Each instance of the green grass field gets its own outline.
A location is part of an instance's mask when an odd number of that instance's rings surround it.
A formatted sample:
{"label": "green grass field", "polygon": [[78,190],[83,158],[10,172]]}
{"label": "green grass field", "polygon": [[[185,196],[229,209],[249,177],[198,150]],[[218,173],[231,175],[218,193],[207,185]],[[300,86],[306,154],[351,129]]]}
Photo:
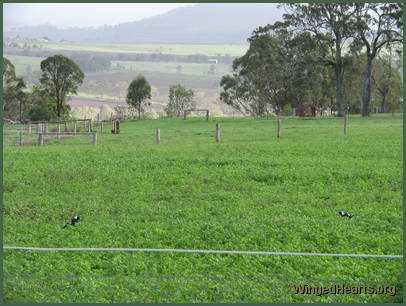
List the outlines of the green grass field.
{"label": "green grass field", "polygon": [[181,44],[109,44],[93,43],[61,42],[41,42],[42,48],[47,49],[71,51],[82,51],[103,52],[126,53],[152,53],[173,54],[184,55],[195,54],[212,56],[221,55],[240,56],[244,54],[249,47],[246,45],[197,45],[189,44],[185,45]]}
{"label": "green grass field", "polygon": [[[275,138],[275,119],[221,118],[222,143],[214,142],[215,118],[207,122],[203,118],[148,120],[122,123],[120,135],[105,134],[98,136],[98,146],[91,146],[91,137],[79,137],[62,140],[49,140],[44,146],[4,147],[4,246],[60,247],[155,248],[301,252],[399,255],[403,253],[402,162],[402,115],[378,115],[370,118],[350,117],[349,135],[343,135],[342,118],[283,119],[282,139]],[[4,250],[4,289],[6,302],[297,302],[403,302],[403,264],[402,259],[169,253],[125,252],[44,252]],[[305,295],[293,293],[294,284],[314,286],[341,284],[356,286],[397,286],[397,295],[383,294]],[[78,225],[65,229],[60,228],[75,215],[80,215],[83,219]],[[346,211],[357,216],[351,219],[338,216],[337,211]],[[161,127],[161,144],[155,144],[155,130]]]}
{"label": "green grass field", "polygon": [[25,56],[19,56],[7,54],[5,54],[4,57],[8,58],[15,67],[16,75],[19,76],[27,74],[27,67],[30,67],[31,72],[41,71],[40,66],[41,61],[45,59],[45,58]]}

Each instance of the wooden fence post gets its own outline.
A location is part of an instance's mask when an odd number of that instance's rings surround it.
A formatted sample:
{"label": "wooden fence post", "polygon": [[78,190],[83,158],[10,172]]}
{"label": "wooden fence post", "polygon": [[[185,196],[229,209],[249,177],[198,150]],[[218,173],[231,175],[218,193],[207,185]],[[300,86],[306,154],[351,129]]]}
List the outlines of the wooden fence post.
{"label": "wooden fence post", "polygon": [[93,135],[93,145],[95,145],[96,147],[97,143],[97,132],[94,132]]}
{"label": "wooden fence post", "polygon": [[31,122],[29,122],[28,125],[28,134],[31,134],[32,126],[31,127]]}
{"label": "wooden fence post", "polygon": [[101,121],[101,135],[103,132],[103,121]]}
{"label": "wooden fence post", "polygon": [[185,110],[184,113],[183,120],[186,120],[187,112]]}
{"label": "wooden fence post", "polygon": [[348,132],[348,115],[345,114],[344,117],[344,134],[345,136]]}
{"label": "wooden fence post", "polygon": [[156,143],[159,144],[160,144],[160,128],[157,128],[156,131]]}
{"label": "wooden fence post", "polygon": [[279,118],[277,118],[277,138],[280,138],[281,136],[281,119]]}
{"label": "wooden fence post", "polygon": [[87,121],[88,125],[88,132],[91,132],[91,119],[89,119],[88,123]]}
{"label": "wooden fence post", "polygon": [[43,135],[44,134],[40,133],[38,135],[38,146],[42,146],[43,144]]}
{"label": "wooden fence post", "polygon": [[60,130],[60,121],[58,121],[57,128],[58,126],[58,130],[57,139],[60,139],[60,134],[58,133],[62,132]]}
{"label": "wooden fence post", "polygon": [[216,123],[216,142],[220,142],[221,140],[221,127],[219,123]]}
{"label": "wooden fence post", "polygon": [[67,123],[68,122],[64,121],[64,131],[67,132]]}
{"label": "wooden fence post", "polygon": [[206,119],[208,122],[209,118],[209,110],[207,110],[206,113]]}
{"label": "wooden fence post", "polygon": [[19,136],[19,145],[22,146],[23,146],[23,134],[21,130],[20,129]]}

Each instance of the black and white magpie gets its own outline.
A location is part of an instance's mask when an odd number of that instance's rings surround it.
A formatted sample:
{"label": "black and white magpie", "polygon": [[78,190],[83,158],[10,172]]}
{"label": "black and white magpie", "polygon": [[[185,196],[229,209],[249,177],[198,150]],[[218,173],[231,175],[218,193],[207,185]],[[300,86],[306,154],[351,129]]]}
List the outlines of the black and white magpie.
{"label": "black and white magpie", "polygon": [[343,217],[353,218],[355,216],[353,215],[352,215],[342,211],[341,210],[338,214]]}
{"label": "black and white magpie", "polygon": [[73,225],[74,227],[75,223],[76,223],[80,221],[81,220],[80,216],[74,216],[71,220],[69,224],[69,222],[62,228],[65,228],[69,225]]}

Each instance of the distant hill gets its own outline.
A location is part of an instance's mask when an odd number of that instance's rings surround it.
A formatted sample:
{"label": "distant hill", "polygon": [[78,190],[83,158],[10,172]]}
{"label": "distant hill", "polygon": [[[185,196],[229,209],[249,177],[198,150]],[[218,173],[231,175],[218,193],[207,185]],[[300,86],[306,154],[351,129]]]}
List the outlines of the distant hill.
{"label": "distant hill", "polygon": [[177,8],[164,14],[133,22],[124,23],[114,26],[106,26],[94,28],[72,28],[62,29],[49,25],[34,26],[15,29],[4,33],[4,38],[12,38],[18,36],[28,38],[36,38],[47,37],[53,40],[64,40],[94,43],[161,43],[184,44],[245,44],[252,31],[259,26],[274,22],[281,19],[284,9],[278,9],[276,3],[204,3],[193,6]]}

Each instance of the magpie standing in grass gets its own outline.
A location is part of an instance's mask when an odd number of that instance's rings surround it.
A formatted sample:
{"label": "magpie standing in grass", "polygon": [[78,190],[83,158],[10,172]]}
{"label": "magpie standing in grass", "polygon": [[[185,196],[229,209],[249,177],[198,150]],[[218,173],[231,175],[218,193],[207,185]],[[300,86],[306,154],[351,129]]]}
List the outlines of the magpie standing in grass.
{"label": "magpie standing in grass", "polygon": [[74,216],[71,220],[71,221],[66,224],[63,228],[63,229],[67,227],[69,225],[70,225],[74,226],[75,224],[76,223],[80,221],[81,220],[80,216]]}
{"label": "magpie standing in grass", "polygon": [[353,218],[355,216],[353,215],[352,215],[342,211],[341,210],[338,214],[343,217]]}

